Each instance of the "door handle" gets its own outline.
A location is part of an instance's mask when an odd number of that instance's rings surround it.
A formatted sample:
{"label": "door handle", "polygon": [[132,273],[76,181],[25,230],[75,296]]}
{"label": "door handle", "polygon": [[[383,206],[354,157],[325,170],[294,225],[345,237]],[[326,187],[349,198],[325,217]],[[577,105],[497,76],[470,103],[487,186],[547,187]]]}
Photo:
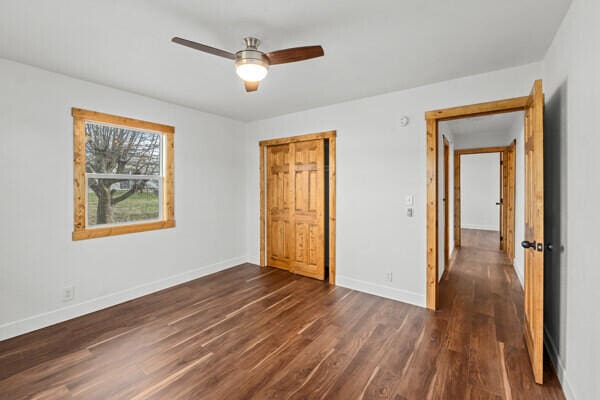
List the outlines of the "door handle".
{"label": "door handle", "polygon": [[531,242],[525,240],[521,242],[521,246],[526,249],[527,249],[531,248],[535,250],[536,246],[536,242],[535,241]]}

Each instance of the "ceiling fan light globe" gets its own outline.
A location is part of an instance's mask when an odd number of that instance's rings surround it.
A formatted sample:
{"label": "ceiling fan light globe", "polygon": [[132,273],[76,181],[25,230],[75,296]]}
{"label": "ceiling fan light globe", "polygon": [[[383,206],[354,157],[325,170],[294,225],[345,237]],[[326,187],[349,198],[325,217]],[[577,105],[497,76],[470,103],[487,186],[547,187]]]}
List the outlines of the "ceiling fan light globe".
{"label": "ceiling fan light globe", "polygon": [[265,65],[257,63],[241,63],[236,65],[236,72],[239,77],[244,81],[257,82],[263,80],[267,75],[268,69]]}

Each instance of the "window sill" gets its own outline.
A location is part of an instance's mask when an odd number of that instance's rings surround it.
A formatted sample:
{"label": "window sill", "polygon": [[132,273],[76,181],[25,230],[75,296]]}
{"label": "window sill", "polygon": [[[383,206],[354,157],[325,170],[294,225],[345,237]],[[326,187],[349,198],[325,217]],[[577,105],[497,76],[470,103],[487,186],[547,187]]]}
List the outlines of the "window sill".
{"label": "window sill", "polygon": [[161,221],[145,223],[116,226],[101,228],[86,229],[74,231],[72,235],[72,240],[75,241],[110,236],[155,230],[173,228],[175,227],[175,220],[167,220],[165,221]]}

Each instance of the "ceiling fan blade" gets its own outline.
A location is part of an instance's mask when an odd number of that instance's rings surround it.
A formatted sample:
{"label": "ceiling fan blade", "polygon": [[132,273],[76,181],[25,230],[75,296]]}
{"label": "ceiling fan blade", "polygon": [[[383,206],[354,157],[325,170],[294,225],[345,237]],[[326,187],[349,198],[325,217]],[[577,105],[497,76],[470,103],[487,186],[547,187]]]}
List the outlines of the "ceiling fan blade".
{"label": "ceiling fan blade", "polygon": [[257,91],[259,86],[259,82],[258,81],[254,82],[248,81],[244,81],[246,92],[252,92]]}
{"label": "ceiling fan blade", "polygon": [[224,50],[219,49],[209,46],[192,41],[177,37],[173,37],[172,42],[204,52],[215,55],[233,60],[236,58],[235,54],[229,52]]}
{"label": "ceiling fan blade", "polygon": [[321,46],[306,46],[304,47],[300,47],[285,49],[267,53],[266,55],[271,65],[281,64],[295,62],[323,56],[325,52]]}

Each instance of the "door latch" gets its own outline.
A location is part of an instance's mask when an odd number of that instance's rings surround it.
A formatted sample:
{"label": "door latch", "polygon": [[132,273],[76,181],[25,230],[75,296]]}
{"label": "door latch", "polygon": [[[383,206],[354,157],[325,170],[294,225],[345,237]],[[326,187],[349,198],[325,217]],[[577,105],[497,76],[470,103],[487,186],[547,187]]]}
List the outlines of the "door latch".
{"label": "door latch", "polygon": [[543,243],[537,243],[537,251],[539,252],[543,252],[544,248]]}

